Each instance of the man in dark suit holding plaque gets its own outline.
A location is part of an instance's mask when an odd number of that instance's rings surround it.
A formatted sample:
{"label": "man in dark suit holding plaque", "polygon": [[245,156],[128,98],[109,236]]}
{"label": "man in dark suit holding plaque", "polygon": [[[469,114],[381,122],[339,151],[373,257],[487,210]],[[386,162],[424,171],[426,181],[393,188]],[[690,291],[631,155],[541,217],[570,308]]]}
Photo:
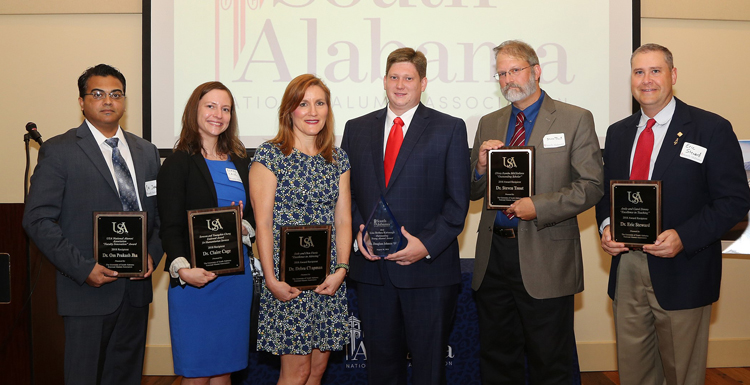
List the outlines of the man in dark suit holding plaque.
{"label": "man in dark suit holding plaque", "polygon": [[[25,209],[23,225],[28,235],[59,272],[56,280],[58,311],[65,321],[65,384],[140,384],[142,371],[149,307],[152,297],[151,273],[163,254],[158,234],[159,222],[156,205],[156,178],[160,165],[158,151],[154,145],[121,129],[119,122],[125,111],[125,78],[118,70],[108,65],[100,64],[85,71],[78,80],[79,103],[86,119],[80,126],[50,139],[41,146]],[[109,212],[113,211],[145,211],[148,218],[146,240],[148,249],[146,278],[118,278],[118,273],[97,263],[94,258],[94,212]]]}
{"label": "man in dark suit holding plaque", "polygon": [[488,152],[505,146],[534,146],[535,175],[533,195],[515,200],[507,210],[490,210],[484,206],[479,226],[472,287],[476,292],[480,337],[480,367],[483,384],[525,384],[525,360],[528,364],[532,384],[553,384],[571,383],[575,351],[573,326],[574,294],[583,291],[583,269],[577,215],[592,207],[603,195],[601,154],[592,114],[584,109],[554,100],[539,87],[541,69],[537,55],[528,44],[518,41],[506,41],[495,48],[497,75],[503,96],[513,104],[480,118],[472,152],[471,200],[485,199],[488,187]]}
{"label": "man in dark suit holding plaque", "polygon": [[[420,103],[421,94],[427,86],[426,69],[427,61],[423,53],[407,48],[400,48],[388,55],[384,85],[388,101],[387,107],[347,122],[341,145],[351,161],[352,221],[358,247],[350,260],[352,279],[356,281],[360,312],[367,351],[368,380],[370,384],[406,384],[407,350],[411,353],[413,384],[445,384],[445,361],[448,338],[457,301],[461,278],[458,237],[462,231],[469,204],[469,156],[465,123],[461,120],[426,107]],[[362,231],[382,194],[405,237],[403,247],[382,259],[372,255],[363,247]]]}
{"label": "man in dark suit holding plaque", "polygon": [[613,300],[620,380],[622,384],[704,384],[709,328],[712,303],[719,299],[722,253],[720,238],[750,210],[750,193],[746,179],[741,151],[730,122],[717,115],[688,105],[673,96],[672,86],[676,83],[677,73],[671,52],[665,47],[655,44],[645,44],[631,55],[631,92],[641,106],[640,111],[610,126],[607,133],[604,155],[605,186],[612,180],[660,180],[662,187],[662,230],[654,243],[643,245],[642,250],[627,249],[623,243],[613,241],[610,223],[610,194],[608,189],[596,209],[602,235],[601,246],[612,257],[608,293]]}

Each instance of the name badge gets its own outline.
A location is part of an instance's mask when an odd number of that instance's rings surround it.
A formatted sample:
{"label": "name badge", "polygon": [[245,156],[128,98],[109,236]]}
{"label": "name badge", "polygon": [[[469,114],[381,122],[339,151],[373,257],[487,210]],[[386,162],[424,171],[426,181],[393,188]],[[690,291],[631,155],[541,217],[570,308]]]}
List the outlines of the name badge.
{"label": "name badge", "polygon": [[237,170],[228,168],[226,168],[226,170],[227,176],[230,181],[238,182],[242,183],[242,181],[239,174]]}
{"label": "name badge", "polygon": [[558,133],[556,134],[548,134],[543,137],[543,148],[557,148],[565,146],[565,142],[564,133]]}
{"label": "name badge", "polygon": [[702,164],[706,154],[707,148],[701,146],[696,144],[685,142],[681,151],[680,157],[691,160],[698,163]]}
{"label": "name badge", "polygon": [[145,187],[146,197],[150,197],[158,195],[157,194],[157,182],[156,180],[152,180],[150,181],[146,181],[145,183]]}

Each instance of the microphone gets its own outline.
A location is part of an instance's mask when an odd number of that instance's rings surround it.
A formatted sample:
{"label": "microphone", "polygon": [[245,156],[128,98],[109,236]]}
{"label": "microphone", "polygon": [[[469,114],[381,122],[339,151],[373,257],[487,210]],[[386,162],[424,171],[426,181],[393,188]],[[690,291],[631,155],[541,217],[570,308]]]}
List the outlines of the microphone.
{"label": "microphone", "polygon": [[28,122],[25,127],[31,138],[32,139],[36,141],[40,146],[43,144],[42,136],[41,135],[37,130],[37,126],[36,124],[32,122]]}

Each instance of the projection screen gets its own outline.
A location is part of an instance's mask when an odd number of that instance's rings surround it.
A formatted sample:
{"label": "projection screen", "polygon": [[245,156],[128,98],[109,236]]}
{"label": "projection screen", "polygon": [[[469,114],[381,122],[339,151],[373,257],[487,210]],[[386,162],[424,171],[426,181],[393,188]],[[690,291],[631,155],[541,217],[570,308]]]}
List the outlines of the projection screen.
{"label": "projection screen", "polygon": [[527,1],[473,0],[145,0],[144,5],[144,136],[163,150],[172,148],[180,132],[180,122],[185,103],[194,88],[203,82],[217,80],[223,82],[234,94],[242,142],[250,149],[275,136],[278,126],[277,117],[280,101],[288,81],[301,74],[312,73],[322,78],[332,91],[332,107],[336,120],[336,134],[339,139],[347,120],[387,106],[383,82],[386,56],[396,48],[408,46],[424,52],[428,60],[428,85],[421,99],[425,105],[466,120],[471,146],[479,117],[507,105],[493,76],[495,69],[493,47],[506,40],[521,39],[536,49],[542,69],[541,87],[552,97],[593,111],[598,135],[604,137],[609,124],[630,114],[629,55],[639,41],[639,0],[531,0]]}

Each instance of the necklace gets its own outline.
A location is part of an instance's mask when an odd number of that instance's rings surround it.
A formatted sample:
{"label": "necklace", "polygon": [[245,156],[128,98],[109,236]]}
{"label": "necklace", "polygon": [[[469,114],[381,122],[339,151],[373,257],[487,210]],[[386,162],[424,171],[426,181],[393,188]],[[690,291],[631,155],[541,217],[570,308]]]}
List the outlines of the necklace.
{"label": "necklace", "polygon": [[205,149],[202,149],[203,154],[206,159],[213,160],[226,160],[226,155],[224,154],[220,154],[216,153],[212,154],[208,153]]}

